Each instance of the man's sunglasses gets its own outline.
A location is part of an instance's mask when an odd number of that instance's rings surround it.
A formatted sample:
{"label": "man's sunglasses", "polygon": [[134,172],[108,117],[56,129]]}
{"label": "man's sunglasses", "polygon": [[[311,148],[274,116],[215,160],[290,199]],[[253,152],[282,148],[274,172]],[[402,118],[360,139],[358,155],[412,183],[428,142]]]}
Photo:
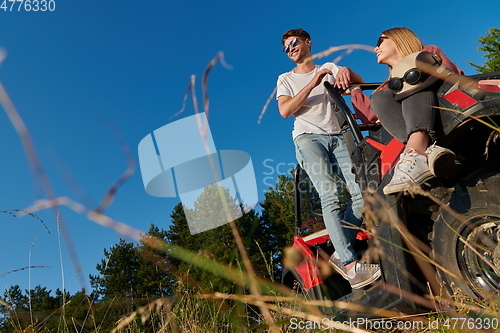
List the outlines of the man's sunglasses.
{"label": "man's sunglasses", "polygon": [[379,47],[385,39],[389,39],[388,38],[387,36],[380,36],[377,41],[376,47]]}
{"label": "man's sunglasses", "polygon": [[298,42],[298,40],[306,40],[306,38],[294,38],[289,44],[283,47],[283,52],[287,53],[289,52],[291,48],[296,46]]}

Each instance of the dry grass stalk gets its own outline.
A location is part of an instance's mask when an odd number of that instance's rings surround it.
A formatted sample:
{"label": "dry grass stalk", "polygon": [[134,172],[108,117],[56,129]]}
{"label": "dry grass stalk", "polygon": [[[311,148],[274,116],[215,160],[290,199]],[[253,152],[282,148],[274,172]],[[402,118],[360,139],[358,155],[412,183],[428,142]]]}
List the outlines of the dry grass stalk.
{"label": "dry grass stalk", "polygon": [[97,213],[101,213],[111,204],[115,197],[118,190],[127,180],[131,178],[135,171],[135,162],[133,158],[129,148],[120,132],[119,132],[111,122],[107,122],[108,128],[110,128],[119,142],[121,149],[123,153],[126,158],[127,164],[127,169],[123,173],[109,188],[104,197],[97,207],[93,210]]}
{"label": "dry grass stalk", "polygon": [[231,229],[239,251],[242,257],[245,268],[250,279],[250,291],[257,299],[256,305],[260,308],[265,319],[270,328],[270,333],[276,333],[280,332],[272,317],[267,304],[262,298],[262,296],[259,290],[259,285],[245,247],[237,229],[234,222],[230,222]]}
{"label": "dry grass stalk", "polygon": [[[407,320],[411,318],[411,320],[425,322],[429,320],[421,315],[403,315],[399,312],[364,306],[342,301],[316,300],[304,300],[296,297],[274,296],[262,296],[262,299],[267,302],[276,303],[294,303],[307,304],[310,306],[334,307],[340,309],[351,310],[360,313],[376,313],[378,317],[382,317],[391,320]],[[319,313],[314,314],[314,313],[295,310],[289,307],[281,305],[269,304],[269,307],[274,311],[286,314],[292,317],[301,318],[305,320],[318,321],[325,321],[325,316]],[[254,304],[257,302],[254,295],[245,295],[225,294],[216,292],[211,294],[195,295],[196,298],[213,299],[230,299],[249,304]]]}
{"label": "dry grass stalk", "polygon": [[173,305],[174,297],[162,297],[151,302],[144,306],[140,307],[129,315],[119,320],[116,327],[110,333],[114,333],[124,328],[128,325],[139,315],[143,324],[155,313],[160,314],[163,307],[170,309],[174,306]]}
{"label": "dry grass stalk", "polygon": [[[35,185],[40,182],[43,189],[46,195],[50,200],[56,197],[54,193],[50,182],[45,172],[28,130],[25,124],[11,100],[3,85],[0,82],[0,102],[19,136],[23,145],[26,154],[31,167],[32,175]],[[82,265],[80,263],[67,229],[66,225],[61,216],[61,224],[63,236],[65,239],[71,259],[81,282],[83,287],[85,287],[83,273],[81,269]],[[51,207],[55,217],[59,216],[56,207]]]}
{"label": "dry grass stalk", "polygon": [[[280,306],[277,306],[273,304],[267,304],[268,308],[277,312],[283,313],[291,316],[301,318],[305,320],[314,321],[325,323],[329,325],[329,327],[342,330],[344,331],[357,333],[360,332],[368,332],[368,331],[355,328],[349,326],[341,323],[337,321],[333,321],[328,319],[321,315],[312,314],[307,312],[303,312]],[[215,293],[210,295],[200,295],[199,298],[213,298],[234,299],[245,303],[257,305],[260,303],[260,300],[254,298],[253,295],[232,295],[219,293]],[[312,305],[319,305],[326,304],[321,301],[310,301]],[[291,299],[287,299],[288,301]],[[354,306],[356,305],[350,304]]]}

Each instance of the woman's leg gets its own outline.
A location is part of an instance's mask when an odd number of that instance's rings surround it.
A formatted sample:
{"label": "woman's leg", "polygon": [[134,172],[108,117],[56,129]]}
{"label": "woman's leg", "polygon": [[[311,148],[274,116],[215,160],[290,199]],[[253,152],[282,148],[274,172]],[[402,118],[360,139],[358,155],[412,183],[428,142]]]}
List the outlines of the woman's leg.
{"label": "woman's leg", "polygon": [[434,107],[437,103],[437,99],[435,93],[432,91],[422,91],[408,97],[401,102],[402,108],[402,114],[405,121],[405,125],[407,132],[407,142],[406,149],[425,156],[425,151],[430,144],[431,140],[435,140],[434,122],[435,118],[435,109]]}
{"label": "woman's leg", "polygon": [[456,155],[449,149],[433,145],[429,147],[432,143],[436,141],[434,126],[436,109],[433,107],[437,105],[437,99],[436,95],[432,90],[418,92],[402,101],[402,111],[406,124],[406,128],[408,132],[407,151],[413,151],[420,155],[427,156],[427,163],[431,174],[437,177],[449,177],[456,173],[460,168],[460,163],[455,163]]}
{"label": "woman's leg", "polygon": [[434,126],[436,98],[435,93],[431,91],[422,91],[408,97],[400,102],[394,100],[394,92],[389,89],[383,89],[373,93],[372,98],[372,108],[384,127],[389,133],[402,142],[407,144],[407,148],[411,148],[421,155],[425,155],[425,151],[434,135]]}
{"label": "woman's leg", "polygon": [[400,102],[394,100],[394,93],[390,90],[381,90],[373,94],[372,99],[372,108],[379,118],[385,128],[394,136],[407,145],[404,151],[400,156],[400,159],[394,170],[392,180],[383,188],[386,195],[406,190],[411,182],[420,184],[433,177],[433,175],[429,169],[425,152],[434,133],[433,129],[435,113],[433,106],[435,105],[436,99],[435,94],[430,91],[426,91],[420,92],[408,97]]}
{"label": "woman's leg", "polygon": [[402,104],[399,102],[394,100],[394,92],[389,89],[384,89],[373,92],[371,99],[371,107],[384,127],[390,134],[401,142],[405,143],[407,139],[407,133],[405,120],[403,115]]}
{"label": "woman's leg", "polygon": [[411,133],[408,139],[406,146],[405,152],[409,152],[414,151],[419,154],[422,155],[426,155],[425,152],[427,148],[429,145],[431,139],[429,133],[424,131],[418,131]]}

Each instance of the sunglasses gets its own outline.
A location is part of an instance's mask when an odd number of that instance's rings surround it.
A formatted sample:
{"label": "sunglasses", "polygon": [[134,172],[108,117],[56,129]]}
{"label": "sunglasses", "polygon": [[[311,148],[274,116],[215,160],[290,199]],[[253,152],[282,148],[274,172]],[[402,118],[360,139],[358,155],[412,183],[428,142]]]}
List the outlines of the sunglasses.
{"label": "sunglasses", "polygon": [[412,68],[405,72],[402,78],[396,77],[391,78],[388,84],[390,89],[397,93],[403,89],[404,83],[411,85],[416,85],[426,80],[430,76],[427,74],[422,72],[416,68]]}
{"label": "sunglasses", "polygon": [[287,53],[289,52],[291,48],[296,46],[298,42],[298,40],[306,40],[306,38],[294,38],[289,44],[283,47],[283,52]]}
{"label": "sunglasses", "polygon": [[387,36],[380,36],[377,41],[376,47],[379,47],[385,39],[389,39],[388,38]]}

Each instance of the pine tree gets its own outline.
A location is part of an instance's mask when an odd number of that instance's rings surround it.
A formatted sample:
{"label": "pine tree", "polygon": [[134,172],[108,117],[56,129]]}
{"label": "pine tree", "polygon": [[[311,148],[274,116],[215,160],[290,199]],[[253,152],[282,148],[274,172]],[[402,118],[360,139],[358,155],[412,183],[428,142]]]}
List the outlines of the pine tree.
{"label": "pine tree", "polygon": [[39,285],[34,288],[34,289],[27,291],[29,298],[29,302],[32,311],[36,312],[53,310],[54,309],[61,305],[57,303],[57,299],[51,296],[51,290],[47,290],[47,287],[42,287]]}
{"label": "pine tree", "polygon": [[[172,224],[166,234],[166,239],[170,243],[209,259],[234,267],[240,266],[237,248],[229,225],[225,224],[215,228],[192,235],[190,229],[195,230],[224,223],[227,219],[225,212],[221,207],[225,206],[230,209],[239,209],[235,198],[231,198],[228,190],[215,184],[203,188],[204,189],[195,202],[193,209],[188,209],[181,204],[176,205],[172,214]],[[197,267],[191,262],[183,262],[174,256],[170,256],[172,263],[178,267],[178,276],[187,289],[197,288],[205,291],[234,292],[234,283],[229,281],[219,274],[213,274],[205,269]]]}
{"label": "pine tree", "polygon": [[[223,210],[221,202],[221,195],[229,208],[234,211],[241,209],[237,203],[236,199],[231,197],[228,190],[214,185],[206,187],[195,203],[193,209],[188,212],[188,220],[185,215],[186,208],[179,204],[174,208],[172,215],[172,224],[166,234],[169,243],[179,246],[196,254],[233,268],[245,270],[241,257],[230,226],[226,223],[218,227],[193,235],[189,232],[188,221],[202,225],[207,222],[215,225],[228,220]],[[255,273],[260,277],[273,275],[272,260],[275,255],[274,247],[269,246],[270,242],[269,228],[254,210],[250,210],[234,221],[236,227],[243,242]],[[179,269],[179,276],[185,277],[182,281],[190,287],[197,287],[209,291],[215,290],[221,292],[234,292],[235,286],[234,282],[220,274],[213,274],[202,268],[196,266],[189,262],[182,262],[173,256],[171,260]]]}
{"label": "pine tree", "polygon": [[[15,327],[26,327],[22,326],[24,322],[28,323],[29,321],[28,310],[29,312],[29,302],[28,297],[24,294],[19,285],[15,285],[6,290],[5,289],[2,299],[3,303],[0,307],[2,315],[0,321],[0,326],[1,332],[15,332]],[[3,305],[8,303],[9,307]]]}
{"label": "pine tree", "polygon": [[166,242],[167,232],[152,224],[147,233],[142,236],[141,240],[141,244],[136,248],[140,259],[140,264],[137,276],[140,281],[138,293],[144,298],[155,298],[172,294],[175,282],[175,276],[176,268],[169,260],[162,242]]}
{"label": "pine tree", "polygon": [[138,286],[140,282],[138,275],[138,271],[140,267],[140,259],[133,243],[127,243],[124,239],[120,239],[119,243],[109,249],[111,250],[104,250],[104,254],[106,259],[102,259],[100,263],[96,267],[100,274],[96,276],[90,276],[90,281],[92,286],[98,295],[103,297],[106,300],[116,298],[136,298],[141,296],[138,292]]}
{"label": "pine tree", "polygon": [[477,72],[484,73],[488,73],[493,72],[500,71],[500,29],[494,28],[490,28],[487,32],[485,36],[479,38],[478,40],[482,45],[477,48],[480,51],[486,52],[486,54],[482,56],[488,59],[485,62],[482,67],[471,62],[468,63],[475,67]]}
{"label": "pine tree", "polygon": [[47,331],[56,330],[58,326],[60,310],[63,305],[62,300],[62,295],[70,297],[67,292],[64,293],[57,288],[55,297],[51,295],[51,291],[46,288],[39,285],[33,289],[27,290],[23,293],[18,285],[16,285],[5,291],[3,301],[11,306],[11,308],[3,308],[4,315],[0,321],[0,332],[4,333],[13,332],[18,332],[20,328],[24,328],[35,325]]}
{"label": "pine tree", "polygon": [[267,230],[267,244],[269,251],[274,254],[273,261],[273,275],[279,280],[281,276],[283,250],[292,243],[295,234],[294,211],[294,193],[295,185],[292,177],[284,175],[279,175],[278,179],[274,187],[269,189],[265,194],[265,200],[260,204],[263,209],[261,214],[263,222]]}
{"label": "pine tree", "polygon": [[169,261],[162,242],[167,241],[167,232],[151,224],[149,231],[143,234],[139,244],[129,243],[122,239],[113,247],[104,250],[105,258],[96,267],[99,272],[97,276],[90,276],[91,284],[97,294],[105,300],[116,298],[123,299],[151,299],[172,294],[174,282],[173,276],[175,271],[174,267]]}
{"label": "pine tree", "polygon": [[23,292],[19,286],[20,285],[14,285],[16,286],[11,286],[9,289],[4,292],[4,296],[3,299],[6,303],[11,305],[14,309],[25,310],[27,310],[29,305],[28,297],[27,296],[23,294]]}

